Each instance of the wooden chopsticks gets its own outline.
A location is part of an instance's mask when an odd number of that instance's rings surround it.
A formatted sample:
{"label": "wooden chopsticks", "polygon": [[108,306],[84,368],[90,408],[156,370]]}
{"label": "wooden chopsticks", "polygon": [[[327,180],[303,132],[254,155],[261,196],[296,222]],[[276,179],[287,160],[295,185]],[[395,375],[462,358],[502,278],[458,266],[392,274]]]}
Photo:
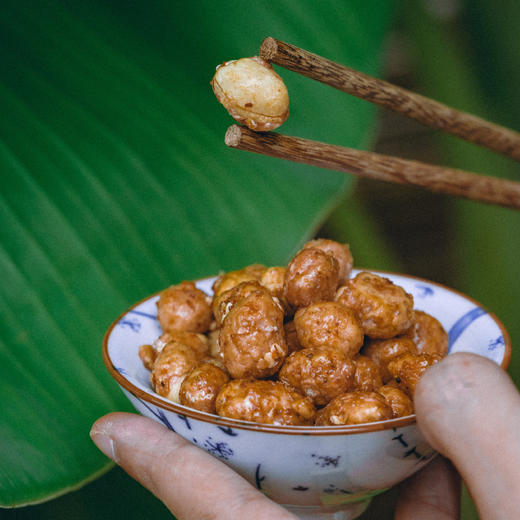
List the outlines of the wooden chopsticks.
{"label": "wooden chopsticks", "polygon": [[520,183],[471,173],[461,170],[435,166],[415,161],[403,159],[381,154],[332,145],[296,137],[292,137],[272,132],[256,132],[238,125],[232,125],[227,130],[225,140],[227,146],[238,149],[358,175],[364,177],[397,183],[418,185],[433,191],[461,196],[470,199],[520,209]]}
{"label": "wooden chopsticks", "polygon": [[[520,183],[449,168],[368,152],[270,132],[254,132],[244,127],[233,125],[227,129],[225,140],[227,146],[243,150],[390,182],[418,185],[432,191],[461,196],[466,198],[516,209],[520,209]],[[260,56],[266,60],[381,106],[401,113],[433,128],[437,128],[520,161],[520,134],[467,113],[461,112],[435,101],[389,83],[366,75],[289,44],[267,37],[260,47]]]}
{"label": "wooden chopsticks", "polygon": [[284,42],[268,37],[261,43],[260,56],[266,60],[375,104],[402,114],[428,126],[442,130],[520,161],[520,133],[492,123],[467,113],[456,110],[443,104],[405,89],[354,70]]}

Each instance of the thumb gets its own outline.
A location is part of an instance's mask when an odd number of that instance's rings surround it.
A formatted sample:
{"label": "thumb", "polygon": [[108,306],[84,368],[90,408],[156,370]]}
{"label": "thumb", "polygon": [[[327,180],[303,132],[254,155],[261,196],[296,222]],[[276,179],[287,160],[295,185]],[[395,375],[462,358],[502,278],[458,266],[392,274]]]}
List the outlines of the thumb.
{"label": "thumb", "polygon": [[291,514],[265,497],[246,481],[223,463],[151,419],[129,413],[112,413],[96,421],[91,430],[91,437],[96,445],[134,478],[156,495],[170,510],[178,518],[184,520],[198,520],[202,518],[221,519],[234,518],[290,520],[295,518]]}
{"label": "thumb", "polygon": [[466,353],[458,353],[449,356],[427,371],[417,386],[415,400],[418,426],[432,446],[453,462],[469,489],[482,519],[501,518],[516,518],[520,507],[520,395],[508,375],[493,362],[483,357]]}

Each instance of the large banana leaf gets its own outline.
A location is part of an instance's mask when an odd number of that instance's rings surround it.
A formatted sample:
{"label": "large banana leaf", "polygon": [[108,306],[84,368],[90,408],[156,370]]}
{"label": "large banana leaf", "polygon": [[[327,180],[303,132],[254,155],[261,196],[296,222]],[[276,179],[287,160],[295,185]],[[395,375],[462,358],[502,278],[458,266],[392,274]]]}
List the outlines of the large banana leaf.
{"label": "large banana leaf", "polygon": [[[222,136],[231,120],[215,100],[208,84],[216,65],[224,60],[255,54],[264,36],[273,35],[374,75],[378,73],[381,46],[391,14],[391,3],[376,0],[323,2],[160,1],[148,2],[99,1],[29,2],[4,0],[0,20],[0,237],[1,292],[0,383],[2,410],[0,417],[0,506],[18,506],[43,501],[76,488],[105,471],[110,465],[87,438],[90,425],[99,415],[129,406],[102,366],[99,347],[105,329],[127,305],[170,283],[256,262],[283,263],[318,226],[351,183],[346,176],[225,149]],[[291,117],[283,129],[287,133],[358,147],[369,144],[375,113],[370,105],[282,70],[291,95]]]}

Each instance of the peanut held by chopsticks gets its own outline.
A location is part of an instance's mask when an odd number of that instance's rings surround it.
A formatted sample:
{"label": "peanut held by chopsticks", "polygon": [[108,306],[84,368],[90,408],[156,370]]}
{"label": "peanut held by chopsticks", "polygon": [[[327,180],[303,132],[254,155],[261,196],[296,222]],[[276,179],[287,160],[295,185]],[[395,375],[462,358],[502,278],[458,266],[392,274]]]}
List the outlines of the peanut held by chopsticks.
{"label": "peanut held by chopsticks", "polygon": [[283,81],[270,64],[258,56],[225,62],[218,66],[215,74],[210,83],[218,100],[228,111],[234,119],[255,131],[268,131],[279,127],[288,117],[289,98],[287,89]]}

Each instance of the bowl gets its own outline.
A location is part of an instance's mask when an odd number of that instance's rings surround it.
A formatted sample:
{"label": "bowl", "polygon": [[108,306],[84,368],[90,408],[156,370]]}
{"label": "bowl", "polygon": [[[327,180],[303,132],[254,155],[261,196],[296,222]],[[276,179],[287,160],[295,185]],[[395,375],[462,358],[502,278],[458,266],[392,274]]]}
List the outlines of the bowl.
{"label": "bowl", "polygon": [[[420,469],[436,455],[417,427],[414,415],[369,424],[321,427],[303,426],[298,427],[267,425],[240,421],[201,412],[172,402],[156,394],[151,387],[148,373],[138,356],[138,346],[151,342],[162,333],[156,317],[157,294],[136,304],[122,314],[109,328],[103,341],[103,356],[106,367],[138,412],[156,420],[227,464],[273,500],[286,507],[301,518],[324,518],[345,519],[356,518],[366,509],[372,497],[399,483]],[[425,311],[438,319],[449,334],[449,354],[463,351],[483,355],[506,369],[511,355],[511,344],[507,331],[497,318],[475,301],[459,292],[436,283],[416,277],[377,271],[371,271],[391,280],[413,295],[416,309]],[[210,295],[214,277],[197,281],[197,287]]]}

